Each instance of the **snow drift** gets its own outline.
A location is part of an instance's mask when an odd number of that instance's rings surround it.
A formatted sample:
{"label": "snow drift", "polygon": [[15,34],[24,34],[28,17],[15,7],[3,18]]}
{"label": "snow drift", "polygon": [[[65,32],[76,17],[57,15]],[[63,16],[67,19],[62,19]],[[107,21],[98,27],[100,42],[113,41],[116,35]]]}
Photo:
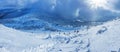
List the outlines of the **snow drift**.
{"label": "snow drift", "polygon": [[71,52],[69,51],[74,52],[102,52],[100,51],[104,52],[119,51],[120,51],[119,48],[120,50],[120,43],[119,39],[120,40],[119,36],[120,32],[119,33],[120,25],[120,19],[118,19],[111,21],[107,22],[102,25],[94,26],[88,29],[84,29],[66,32],[49,32],[33,33],[29,33],[23,32],[9,28],[6,27],[2,25],[0,25],[0,51],[3,52]]}

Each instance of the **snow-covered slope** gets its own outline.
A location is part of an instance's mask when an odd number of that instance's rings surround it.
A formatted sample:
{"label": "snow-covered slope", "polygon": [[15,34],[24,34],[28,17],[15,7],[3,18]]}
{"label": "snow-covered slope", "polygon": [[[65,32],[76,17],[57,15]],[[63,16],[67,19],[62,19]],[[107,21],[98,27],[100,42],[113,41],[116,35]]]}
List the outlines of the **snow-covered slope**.
{"label": "snow-covered slope", "polygon": [[91,41],[90,51],[91,50],[93,52],[102,52],[100,51],[105,52],[112,52],[113,51],[120,52],[120,37],[119,39],[120,35],[120,30],[119,32],[120,26],[120,20],[119,19],[117,20],[113,20],[112,22],[108,22],[102,25],[95,27],[94,27],[90,29],[89,30],[89,34],[88,32],[89,36],[87,37],[90,37]]}
{"label": "snow-covered slope", "polygon": [[33,33],[29,33],[23,32],[9,28],[6,27],[2,25],[0,25],[0,52],[107,52],[116,51],[120,51],[119,48],[120,50],[120,30],[119,32],[120,26],[120,19],[118,19],[111,21],[107,22],[102,25],[95,26],[88,28],[90,29],[85,29],[77,30],[66,32],[49,32]]}
{"label": "snow-covered slope", "polygon": [[[46,39],[45,41],[41,41],[42,39],[38,39],[38,38],[32,37],[32,35],[34,35],[35,34],[25,33],[25,32],[16,31],[17,30],[9,29],[9,28],[7,28],[2,25],[0,25],[0,48],[1,48],[0,50],[0,52],[4,52],[1,50],[2,48],[5,48],[8,49],[9,51],[11,51],[11,52],[22,52],[20,51],[21,49],[25,49],[27,47],[28,48],[29,47],[29,48],[33,46],[33,47],[40,46],[41,44],[48,44],[49,43],[52,44],[52,42],[49,40],[48,42]],[[44,36],[41,36],[41,37],[44,37]],[[50,42],[51,42],[51,43]]]}

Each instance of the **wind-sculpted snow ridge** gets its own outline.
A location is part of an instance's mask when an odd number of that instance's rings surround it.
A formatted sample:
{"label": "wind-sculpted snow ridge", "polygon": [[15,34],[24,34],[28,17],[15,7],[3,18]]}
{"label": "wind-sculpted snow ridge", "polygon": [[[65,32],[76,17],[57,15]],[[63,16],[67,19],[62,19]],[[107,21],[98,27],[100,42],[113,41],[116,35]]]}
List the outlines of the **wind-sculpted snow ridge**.
{"label": "wind-sculpted snow ridge", "polygon": [[6,27],[2,25],[0,25],[0,52],[115,52],[116,51],[120,52],[120,40],[119,42],[120,38],[119,39],[120,35],[120,30],[119,32],[120,26],[120,19],[115,19],[117,20],[110,21],[105,23],[101,25],[91,27],[88,29],[84,29],[71,31],[67,32],[69,31],[63,32],[47,32],[35,33],[31,33],[23,32],[9,28]]}

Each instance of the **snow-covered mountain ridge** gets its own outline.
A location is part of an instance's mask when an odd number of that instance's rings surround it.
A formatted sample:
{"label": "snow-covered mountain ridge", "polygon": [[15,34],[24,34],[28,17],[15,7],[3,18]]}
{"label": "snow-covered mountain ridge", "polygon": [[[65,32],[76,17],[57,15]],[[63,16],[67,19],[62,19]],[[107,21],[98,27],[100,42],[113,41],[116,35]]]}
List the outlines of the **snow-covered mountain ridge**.
{"label": "snow-covered mountain ridge", "polygon": [[119,39],[120,35],[120,30],[119,32],[120,26],[120,19],[115,19],[117,20],[110,21],[105,23],[101,25],[95,26],[88,29],[84,29],[71,31],[67,32],[49,32],[45,33],[47,32],[35,33],[31,33],[23,32],[9,28],[2,25],[0,25],[0,52],[102,52],[100,51],[105,52],[120,51],[119,48],[120,50],[120,40],[119,42],[120,38]]}

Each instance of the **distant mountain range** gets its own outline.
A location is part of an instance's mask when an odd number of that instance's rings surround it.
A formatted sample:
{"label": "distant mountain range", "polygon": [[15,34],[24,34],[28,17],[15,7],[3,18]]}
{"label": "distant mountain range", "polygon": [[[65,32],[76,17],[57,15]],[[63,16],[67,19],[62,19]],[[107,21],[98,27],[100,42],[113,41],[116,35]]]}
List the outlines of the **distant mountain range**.
{"label": "distant mountain range", "polygon": [[[66,1],[60,0],[41,0],[43,1],[39,0],[26,0],[22,1],[18,0],[9,1],[5,0],[1,0],[3,1],[0,1],[0,23],[5,25],[5,26],[17,29],[28,30],[34,30],[34,29],[36,30],[41,29],[43,30],[58,31],[66,30],[75,29],[78,27],[85,26],[98,25],[104,23],[102,22],[106,22],[114,19],[119,18],[120,15],[119,8],[112,8],[114,7],[110,8],[108,6],[106,10],[105,8],[101,6],[101,7],[96,9],[92,8],[90,8],[89,3],[89,1],[87,4],[87,0],[86,1],[72,0],[68,1],[70,0],[64,0]],[[116,4],[118,3],[114,4],[114,6],[119,6]],[[8,4],[3,4],[5,2]]]}

